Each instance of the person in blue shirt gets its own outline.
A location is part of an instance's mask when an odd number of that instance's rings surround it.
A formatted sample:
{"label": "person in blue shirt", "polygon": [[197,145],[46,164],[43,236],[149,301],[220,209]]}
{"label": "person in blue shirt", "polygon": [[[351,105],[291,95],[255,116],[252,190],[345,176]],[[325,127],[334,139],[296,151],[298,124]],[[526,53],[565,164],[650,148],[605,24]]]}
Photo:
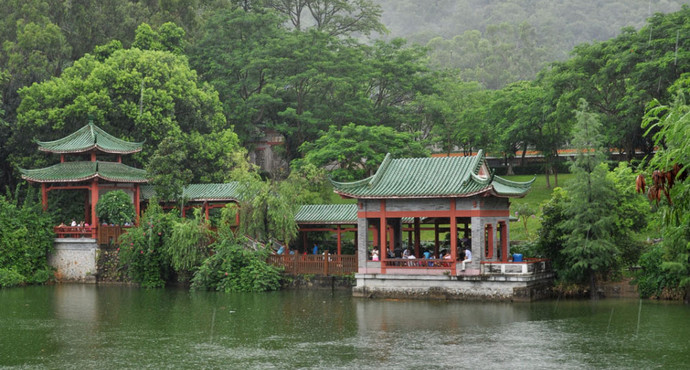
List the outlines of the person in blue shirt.
{"label": "person in blue shirt", "polygon": [[318,246],[315,242],[313,249],[313,254],[316,255],[318,254]]}
{"label": "person in blue shirt", "polygon": [[277,252],[278,255],[282,255],[285,251],[285,247],[281,245]]}

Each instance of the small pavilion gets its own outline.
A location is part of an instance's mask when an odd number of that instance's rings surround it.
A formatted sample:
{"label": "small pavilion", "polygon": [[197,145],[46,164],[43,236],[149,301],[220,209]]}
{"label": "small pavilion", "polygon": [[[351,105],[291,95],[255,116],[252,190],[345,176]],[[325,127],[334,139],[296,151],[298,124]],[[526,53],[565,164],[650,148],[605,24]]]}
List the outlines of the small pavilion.
{"label": "small pavilion", "polygon": [[[480,150],[475,156],[394,159],[388,154],[374,175],[363,180],[347,183],[333,182],[335,192],[343,197],[357,199],[358,251],[358,274],[385,274],[472,276],[481,274],[480,265],[485,262],[509,262],[509,198],[526,196],[534,179],[527,182],[514,182],[494,175],[486,164],[484,152]],[[433,225],[436,253],[438,253],[439,233],[447,233],[448,244],[444,247],[451,258],[441,259],[437,255],[429,260],[422,257],[421,235],[422,229],[432,229]],[[462,244],[469,245],[473,256],[471,262],[466,262],[465,271],[461,271]],[[413,220],[406,246],[403,239],[403,223],[406,218]],[[399,251],[404,248],[412,250],[416,262],[399,258]],[[380,261],[372,261],[370,252],[375,247],[381,257]]]}
{"label": "small pavilion", "polygon": [[[35,169],[20,169],[22,178],[28,181],[41,184],[43,210],[48,208],[48,192],[55,190],[87,190],[85,202],[85,220],[91,224],[88,230],[92,238],[96,237],[98,221],[95,209],[100,194],[112,190],[122,190],[131,194],[135,208],[138,223],[140,192],[140,185],[147,182],[146,171],[128,166],[122,163],[122,155],[136,153],[142,151],[143,142],[130,142],[119,139],[109,134],[91,122],[64,138],[53,141],[36,141],[39,150],[60,155],[60,163],[45,168]],[[82,157],[75,161],[66,161],[67,154],[71,157]],[[108,161],[97,158],[106,154],[112,160]]]}
{"label": "small pavilion", "polygon": [[[190,184],[183,187],[181,198],[186,201],[182,210],[182,216],[185,217],[187,212],[195,208],[202,208],[206,219],[210,220],[210,210],[224,207],[230,203],[239,204],[239,183],[235,181],[224,183],[196,184]],[[156,196],[155,187],[152,185],[143,185],[141,188],[142,200],[149,201]],[[239,224],[239,212],[236,216],[236,223]],[[167,205],[163,208],[172,208],[173,206]]]}

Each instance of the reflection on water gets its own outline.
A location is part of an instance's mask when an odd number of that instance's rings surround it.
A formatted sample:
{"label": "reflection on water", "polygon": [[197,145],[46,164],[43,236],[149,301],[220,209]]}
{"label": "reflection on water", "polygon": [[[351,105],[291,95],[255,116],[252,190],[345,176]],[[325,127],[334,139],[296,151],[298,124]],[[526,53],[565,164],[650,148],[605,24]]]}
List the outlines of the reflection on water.
{"label": "reflection on water", "polygon": [[690,360],[690,308],[680,304],[619,300],[541,302],[526,304],[352,299],[349,292],[291,291],[262,294],[225,294],[176,290],[143,290],[124,287],[65,285],[0,290],[0,366],[21,366],[27,368],[165,367],[258,368],[636,368],[643,367],[686,368]]}

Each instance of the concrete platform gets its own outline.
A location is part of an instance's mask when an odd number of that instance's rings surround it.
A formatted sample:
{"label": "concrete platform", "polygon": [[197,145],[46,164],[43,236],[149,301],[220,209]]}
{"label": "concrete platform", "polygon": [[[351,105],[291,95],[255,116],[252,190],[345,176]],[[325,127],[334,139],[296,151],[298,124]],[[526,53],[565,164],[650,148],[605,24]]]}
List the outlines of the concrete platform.
{"label": "concrete platform", "polygon": [[532,301],[550,297],[554,274],[550,272],[524,275],[518,274],[502,274],[461,276],[439,275],[369,274],[365,273],[356,274],[355,278],[357,282],[353,290],[353,296],[357,297],[380,298],[437,299],[479,300],[492,301]]}

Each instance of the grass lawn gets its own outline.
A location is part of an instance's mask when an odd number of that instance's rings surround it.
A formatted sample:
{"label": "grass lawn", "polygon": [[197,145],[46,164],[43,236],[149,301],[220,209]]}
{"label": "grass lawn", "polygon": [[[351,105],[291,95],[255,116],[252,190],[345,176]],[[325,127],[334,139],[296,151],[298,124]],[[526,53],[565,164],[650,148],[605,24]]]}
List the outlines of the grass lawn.
{"label": "grass lawn", "polygon": [[[536,239],[538,227],[540,226],[541,204],[551,198],[551,194],[555,185],[553,176],[550,177],[551,184],[551,188],[547,188],[545,175],[537,175],[536,179],[532,186],[530,193],[523,198],[511,198],[511,215],[514,215],[514,206],[518,204],[527,204],[536,211],[536,216],[527,220],[527,232],[522,221],[510,223],[510,240],[532,240]],[[573,178],[573,174],[558,174],[558,187],[564,187]],[[535,176],[529,175],[515,175],[513,176],[501,176],[507,179],[520,182],[528,181]]]}

